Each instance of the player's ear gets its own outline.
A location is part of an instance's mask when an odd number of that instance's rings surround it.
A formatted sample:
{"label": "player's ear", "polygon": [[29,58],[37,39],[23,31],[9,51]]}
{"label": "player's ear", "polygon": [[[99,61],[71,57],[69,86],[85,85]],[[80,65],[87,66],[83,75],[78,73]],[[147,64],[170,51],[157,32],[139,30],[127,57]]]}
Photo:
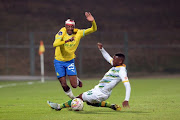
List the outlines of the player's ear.
{"label": "player's ear", "polygon": [[123,64],[123,60],[121,58],[119,61],[119,64]]}

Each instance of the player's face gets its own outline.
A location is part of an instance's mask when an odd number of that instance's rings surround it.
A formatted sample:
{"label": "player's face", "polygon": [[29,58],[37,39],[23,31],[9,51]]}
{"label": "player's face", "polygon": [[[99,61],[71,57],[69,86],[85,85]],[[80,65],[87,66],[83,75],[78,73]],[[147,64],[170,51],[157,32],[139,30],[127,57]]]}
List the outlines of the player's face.
{"label": "player's face", "polygon": [[73,34],[74,26],[75,25],[65,25],[67,33],[70,35]]}
{"label": "player's face", "polygon": [[119,66],[122,65],[122,59],[121,59],[117,56],[113,56],[113,67]]}

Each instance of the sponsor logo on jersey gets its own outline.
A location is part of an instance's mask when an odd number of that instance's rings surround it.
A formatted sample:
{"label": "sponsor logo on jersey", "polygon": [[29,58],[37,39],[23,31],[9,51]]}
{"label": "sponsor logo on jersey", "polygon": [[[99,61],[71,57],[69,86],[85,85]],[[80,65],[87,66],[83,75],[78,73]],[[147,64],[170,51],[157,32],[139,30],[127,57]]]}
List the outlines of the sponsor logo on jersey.
{"label": "sponsor logo on jersey", "polygon": [[[74,47],[75,45],[76,44],[71,44],[65,43],[64,46],[69,47]],[[72,40],[72,42],[73,42],[73,41]]]}

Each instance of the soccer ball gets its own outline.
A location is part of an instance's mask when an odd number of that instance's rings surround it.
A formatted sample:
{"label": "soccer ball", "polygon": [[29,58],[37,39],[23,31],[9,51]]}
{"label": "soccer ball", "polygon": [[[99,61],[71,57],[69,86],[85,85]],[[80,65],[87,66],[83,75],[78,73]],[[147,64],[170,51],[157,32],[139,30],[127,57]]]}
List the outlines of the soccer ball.
{"label": "soccer ball", "polygon": [[80,111],[83,110],[83,102],[80,98],[76,98],[72,100],[71,105],[72,110],[76,111]]}

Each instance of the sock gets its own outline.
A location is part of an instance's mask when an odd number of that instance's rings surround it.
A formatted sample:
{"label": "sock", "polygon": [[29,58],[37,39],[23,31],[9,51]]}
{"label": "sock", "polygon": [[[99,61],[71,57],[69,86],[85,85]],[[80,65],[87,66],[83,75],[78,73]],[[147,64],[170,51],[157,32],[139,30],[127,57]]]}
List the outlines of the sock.
{"label": "sock", "polygon": [[92,106],[99,107],[111,107],[111,104],[109,102],[103,101],[99,103],[91,103],[87,102],[87,104]]}
{"label": "sock", "polygon": [[79,78],[77,76],[77,87],[79,84]]}
{"label": "sock", "polygon": [[60,104],[60,108],[64,108],[71,107],[71,104],[72,100],[70,100],[64,103]]}
{"label": "sock", "polygon": [[66,92],[65,92],[67,96],[68,96],[72,99],[76,98],[75,97],[73,94],[71,89],[70,89]]}
{"label": "sock", "polygon": [[99,107],[111,107],[111,106],[110,102],[102,101],[103,102],[99,103]]}
{"label": "sock", "polygon": [[82,82],[77,76],[77,86],[82,87]]}

